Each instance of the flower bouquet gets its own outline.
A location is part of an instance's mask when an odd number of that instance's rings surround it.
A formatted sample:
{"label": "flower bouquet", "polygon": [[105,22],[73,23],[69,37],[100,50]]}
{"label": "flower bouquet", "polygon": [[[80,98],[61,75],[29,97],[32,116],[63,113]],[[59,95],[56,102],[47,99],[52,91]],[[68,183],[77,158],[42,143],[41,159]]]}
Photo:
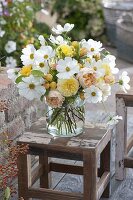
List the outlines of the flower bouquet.
{"label": "flower bouquet", "polygon": [[[101,42],[94,41],[93,39],[77,41],[71,41],[71,37],[68,37],[68,32],[72,30],[75,25],[66,23],[63,28],[60,24],[51,29],[57,36],[50,35],[50,37],[46,38],[39,36],[40,48],[36,49],[33,44],[27,45],[22,51],[21,60],[24,65],[22,69],[12,69],[8,70],[9,77],[16,83],[19,90],[19,94],[30,100],[37,99],[41,100],[45,99],[47,107],[46,117],[48,133],[57,136],[75,136],[83,132],[85,116],[84,113],[84,106],[85,102],[94,103],[101,103],[107,100],[107,99],[111,93],[112,86],[117,83],[125,92],[130,88],[129,84],[129,79],[127,72],[123,72],[117,81],[115,77],[119,70],[116,67],[115,60],[116,58],[104,49]],[[116,118],[116,120],[120,117]]]}

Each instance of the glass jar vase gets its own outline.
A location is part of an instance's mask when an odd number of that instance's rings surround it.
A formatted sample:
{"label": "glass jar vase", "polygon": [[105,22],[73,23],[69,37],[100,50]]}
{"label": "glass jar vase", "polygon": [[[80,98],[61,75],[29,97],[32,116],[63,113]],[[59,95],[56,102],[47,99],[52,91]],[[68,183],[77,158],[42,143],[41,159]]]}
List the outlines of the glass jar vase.
{"label": "glass jar vase", "polygon": [[54,136],[63,137],[69,137],[76,136],[82,133],[84,129],[85,114],[84,103],[82,100],[76,99],[77,100],[72,103],[70,103],[60,106],[62,107],[56,108],[51,108],[51,107],[47,105],[46,122],[47,120],[47,129],[48,133]]}

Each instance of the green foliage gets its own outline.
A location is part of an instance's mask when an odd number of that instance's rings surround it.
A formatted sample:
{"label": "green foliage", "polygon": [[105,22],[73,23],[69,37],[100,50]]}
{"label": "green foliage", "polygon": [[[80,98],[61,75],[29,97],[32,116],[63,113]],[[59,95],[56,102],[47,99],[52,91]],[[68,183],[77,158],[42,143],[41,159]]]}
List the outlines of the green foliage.
{"label": "green foliage", "polygon": [[32,70],[32,75],[39,77],[44,77],[44,73],[38,70]]}
{"label": "green foliage", "polygon": [[10,188],[8,187],[7,186],[4,192],[4,200],[9,200],[10,196]]}
{"label": "green foliage", "polygon": [[91,38],[98,39],[102,37],[104,33],[104,25],[103,14],[101,5],[100,0],[55,0],[51,0],[50,2],[52,5],[52,11],[53,13],[56,12],[58,13],[58,18],[57,22],[61,24],[64,24],[68,22],[71,23],[75,24],[75,27],[71,33],[70,37],[71,36],[74,40],[79,40],[83,38],[87,38],[85,39]]}
{"label": "green foliage", "polygon": [[[40,9],[38,4],[37,1],[26,0],[22,1],[23,2],[16,0],[12,1],[8,1],[7,5],[5,7],[0,3],[3,7],[3,11],[0,16],[0,33],[2,29],[5,33],[4,35],[0,37],[0,57],[6,56],[1,60],[2,66],[6,66],[6,62],[5,61],[7,57],[11,57],[17,61],[17,66],[21,65],[20,59],[20,55],[23,47],[30,43],[34,42],[34,38],[37,34],[36,33],[36,27],[34,26],[35,16],[35,12]],[[15,50],[10,53],[5,50],[5,45],[6,45],[8,41],[12,41],[16,42],[16,50]],[[3,13],[5,9],[7,13]]]}

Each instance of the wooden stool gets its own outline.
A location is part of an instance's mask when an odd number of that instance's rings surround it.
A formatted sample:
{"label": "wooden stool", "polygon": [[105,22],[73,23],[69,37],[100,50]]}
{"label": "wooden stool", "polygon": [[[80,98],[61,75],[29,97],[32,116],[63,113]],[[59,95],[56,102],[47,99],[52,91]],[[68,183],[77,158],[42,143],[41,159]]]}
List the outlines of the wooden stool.
{"label": "wooden stool", "polygon": [[126,174],[125,172],[125,168],[133,168],[133,158],[128,156],[128,152],[130,151],[133,146],[133,134],[127,141],[127,107],[133,107],[133,90],[131,90],[126,94],[121,92],[116,94],[116,114],[123,117],[123,120],[120,120],[116,127],[116,165],[116,175],[115,175],[117,180],[122,180],[124,179]]}
{"label": "wooden stool", "polygon": [[[26,200],[33,198],[48,200],[99,200],[101,196],[105,197],[109,197],[110,193],[110,155],[111,135],[111,130],[100,129],[96,128],[85,128],[85,132],[78,137],[66,138],[54,138],[50,135],[46,133],[48,132],[44,128],[45,120],[41,119],[35,123],[28,132],[25,132],[25,134],[19,138],[18,144],[25,143],[29,145],[29,150],[27,155],[20,155],[18,159],[18,167],[19,171],[18,176],[18,187],[19,197],[22,197]],[[55,190],[50,189],[49,175],[51,171],[58,172],[74,174],[83,175],[84,179],[83,183],[84,187],[83,190],[83,194],[77,193],[62,192]],[[83,161],[83,166],[69,165],[51,162],[47,159],[52,157],[55,158],[60,158],[79,161]],[[32,170],[31,165],[31,155],[35,155],[39,156],[39,163],[37,167]],[[40,188],[35,188],[33,185],[37,179],[40,179]],[[97,168],[97,163],[100,155],[100,169]]]}

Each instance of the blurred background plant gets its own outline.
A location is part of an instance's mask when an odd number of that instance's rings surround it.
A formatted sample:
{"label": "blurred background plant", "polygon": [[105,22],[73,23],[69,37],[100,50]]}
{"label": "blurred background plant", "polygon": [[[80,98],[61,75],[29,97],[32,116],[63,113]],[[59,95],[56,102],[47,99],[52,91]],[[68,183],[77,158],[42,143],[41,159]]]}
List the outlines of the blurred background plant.
{"label": "blurred background plant", "polygon": [[[24,144],[20,145],[16,145],[13,141],[8,139],[8,135],[7,133],[3,133],[1,134],[0,145],[0,192],[2,192],[2,197],[0,194],[0,199],[2,198],[2,200],[9,200],[14,193],[16,193],[16,191],[14,187],[14,181],[16,177],[18,172],[17,165],[17,159],[20,154],[24,154],[27,153],[28,147],[29,146]],[[3,100],[0,100],[0,112],[5,112],[7,109],[8,111],[7,102]]]}
{"label": "blurred background plant", "polygon": [[[23,47],[29,43],[33,43],[35,39],[40,35],[44,35],[50,32],[51,26],[53,26],[57,23],[64,25],[66,22],[75,24],[75,29],[71,32],[71,36],[73,40],[80,40],[83,38],[87,39],[92,38],[98,40],[100,39],[102,42],[106,42],[105,31],[105,27],[103,13],[102,9],[101,0],[40,0],[2,0],[0,3],[0,59],[2,56],[1,65],[10,68],[16,67],[21,67],[20,55]],[[37,21],[36,13],[40,12],[44,14],[39,16]]]}
{"label": "blurred background plant", "polygon": [[1,150],[0,155],[0,192],[2,192],[2,200],[9,200],[13,195],[17,193],[15,186],[14,188],[14,183],[15,179],[17,176],[18,171],[17,166],[17,159],[20,154],[25,154],[27,151],[28,150],[28,146],[26,145],[17,145],[13,143],[14,142],[8,139],[8,134],[4,133],[3,133],[2,137],[4,138],[1,140],[0,141],[0,146]]}
{"label": "blurred background plant", "polygon": [[13,67],[20,66],[21,63],[19,59],[21,52],[22,48],[27,44],[33,42],[34,38],[34,36],[38,34],[38,31],[36,30],[35,13],[36,12],[40,9],[40,5],[38,1],[30,0],[4,0],[0,1],[0,57],[5,57],[1,60],[1,64],[2,66]]}
{"label": "blurred background plant", "polygon": [[101,0],[53,0],[44,0],[45,3],[48,8],[49,5],[52,14],[56,11],[58,15],[57,22],[58,23],[62,25],[68,22],[71,23],[75,24],[75,29],[72,31],[71,36],[74,40],[80,40],[83,38],[87,39],[89,38],[105,40],[105,35],[104,37],[105,30],[103,13],[102,9]]}

